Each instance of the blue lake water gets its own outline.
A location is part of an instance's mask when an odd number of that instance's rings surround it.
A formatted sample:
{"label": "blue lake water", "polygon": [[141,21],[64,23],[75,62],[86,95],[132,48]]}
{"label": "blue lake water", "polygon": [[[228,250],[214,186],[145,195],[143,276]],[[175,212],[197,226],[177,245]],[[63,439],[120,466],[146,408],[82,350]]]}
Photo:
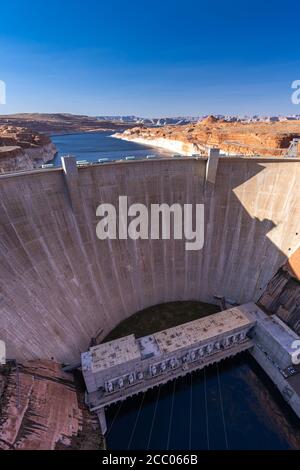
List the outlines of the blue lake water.
{"label": "blue lake water", "polygon": [[[121,404],[114,405],[107,409],[107,419],[108,423],[107,444],[110,449],[147,449],[161,450],[190,449],[194,450],[211,449],[300,449],[300,422],[286,404],[266,375],[246,352],[236,358],[228,360],[219,364],[185,377],[127,400]],[[68,154],[90,161],[96,161],[100,158],[106,157],[112,160],[131,155],[142,158],[149,154],[168,155],[172,153],[109,137],[111,132],[92,133],[54,136],[52,139],[58,149],[58,154],[54,161],[56,166],[60,166],[60,156]]]}
{"label": "blue lake water", "polygon": [[111,137],[113,131],[95,132],[52,136],[52,140],[59,152],[52,162],[56,166],[61,166],[61,156],[69,154],[74,156],[79,160],[86,160],[90,162],[97,162],[99,158],[107,158],[111,160],[117,160],[129,156],[133,156],[137,159],[145,158],[146,155],[153,154],[160,156],[169,156],[173,153],[165,150],[118,139]]}
{"label": "blue lake water", "polygon": [[234,449],[238,450],[291,449],[300,449],[300,431],[298,418],[291,412],[264,373],[246,353],[237,358],[226,361],[172,382],[129,399],[122,403],[109,407],[106,412],[108,425],[107,442],[108,449],[155,450],[213,450]]}

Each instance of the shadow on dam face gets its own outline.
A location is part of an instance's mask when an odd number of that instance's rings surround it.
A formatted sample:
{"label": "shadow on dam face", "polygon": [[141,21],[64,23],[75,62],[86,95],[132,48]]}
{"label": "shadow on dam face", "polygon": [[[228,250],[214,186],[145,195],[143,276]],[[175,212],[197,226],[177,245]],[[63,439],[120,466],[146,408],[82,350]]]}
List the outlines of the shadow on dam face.
{"label": "shadow on dam face", "polygon": [[[0,176],[0,214],[1,228],[0,251],[1,315],[0,320],[1,336],[6,342],[8,355],[19,360],[35,358],[52,358],[64,362],[77,361],[80,353],[88,348],[91,338],[97,334],[101,341],[119,323],[131,315],[150,306],[172,301],[195,300],[212,303],[216,294],[239,303],[257,300],[267,283],[283,262],[299,246],[300,178],[300,161],[250,158],[224,158],[219,160],[216,183],[208,185],[205,180],[206,160],[185,159],[179,160],[136,161],[129,164],[115,163],[78,169],[78,182],[75,186],[76,204],[71,206],[62,169]],[[185,240],[99,240],[96,236],[96,209],[100,203],[117,204],[119,195],[128,195],[128,203],[159,204],[205,204],[205,236],[203,249],[198,251],[185,251]]]}

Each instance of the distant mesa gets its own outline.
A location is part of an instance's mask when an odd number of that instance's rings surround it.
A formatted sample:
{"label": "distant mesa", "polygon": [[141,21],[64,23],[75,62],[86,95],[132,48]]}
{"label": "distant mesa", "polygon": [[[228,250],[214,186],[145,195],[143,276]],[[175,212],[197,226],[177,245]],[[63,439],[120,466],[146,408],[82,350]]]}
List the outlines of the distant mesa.
{"label": "distant mesa", "polygon": [[122,122],[115,122],[107,120],[101,120],[96,117],[92,117],[84,115],[74,115],[66,113],[56,113],[52,114],[42,113],[19,113],[21,114],[0,115],[0,125],[7,125],[25,127],[37,132],[40,132],[48,134],[55,134],[72,133],[108,130],[122,131],[129,127],[139,125]]}
{"label": "distant mesa", "polygon": [[204,118],[201,122],[202,125],[208,125],[213,124],[217,122],[224,122],[224,120],[220,119],[219,119],[216,117],[212,115],[207,116],[209,117]]}

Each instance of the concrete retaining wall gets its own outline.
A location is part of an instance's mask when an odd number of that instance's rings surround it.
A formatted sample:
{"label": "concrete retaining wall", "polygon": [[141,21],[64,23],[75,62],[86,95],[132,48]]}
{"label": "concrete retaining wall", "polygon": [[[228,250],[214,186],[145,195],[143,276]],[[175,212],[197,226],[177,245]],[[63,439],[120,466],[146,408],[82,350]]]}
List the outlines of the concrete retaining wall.
{"label": "concrete retaining wall", "polygon": [[284,399],[291,407],[298,417],[300,418],[300,397],[293,388],[283,376],[280,372],[257,346],[254,346],[252,350],[251,349],[251,354],[254,358],[267,374],[277,388],[280,392]]}

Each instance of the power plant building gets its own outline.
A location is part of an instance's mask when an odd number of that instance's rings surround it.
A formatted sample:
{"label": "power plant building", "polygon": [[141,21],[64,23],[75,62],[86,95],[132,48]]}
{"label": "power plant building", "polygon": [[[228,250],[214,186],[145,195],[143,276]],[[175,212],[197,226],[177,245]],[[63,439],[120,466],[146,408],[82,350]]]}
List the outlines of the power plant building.
{"label": "power plant building", "polygon": [[157,381],[178,376],[205,365],[207,358],[229,351],[236,346],[245,344],[245,349],[250,341],[247,334],[255,322],[248,317],[239,306],[230,309],[149,335],[139,338],[131,335],[92,347],[88,352],[82,353],[82,369],[87,388],[92,402],[97,394],[97,403],[102,404],[110,403],[115,393],[123,392],[124,397],[131,395],[132,388],[142,389],[155,386]]}

